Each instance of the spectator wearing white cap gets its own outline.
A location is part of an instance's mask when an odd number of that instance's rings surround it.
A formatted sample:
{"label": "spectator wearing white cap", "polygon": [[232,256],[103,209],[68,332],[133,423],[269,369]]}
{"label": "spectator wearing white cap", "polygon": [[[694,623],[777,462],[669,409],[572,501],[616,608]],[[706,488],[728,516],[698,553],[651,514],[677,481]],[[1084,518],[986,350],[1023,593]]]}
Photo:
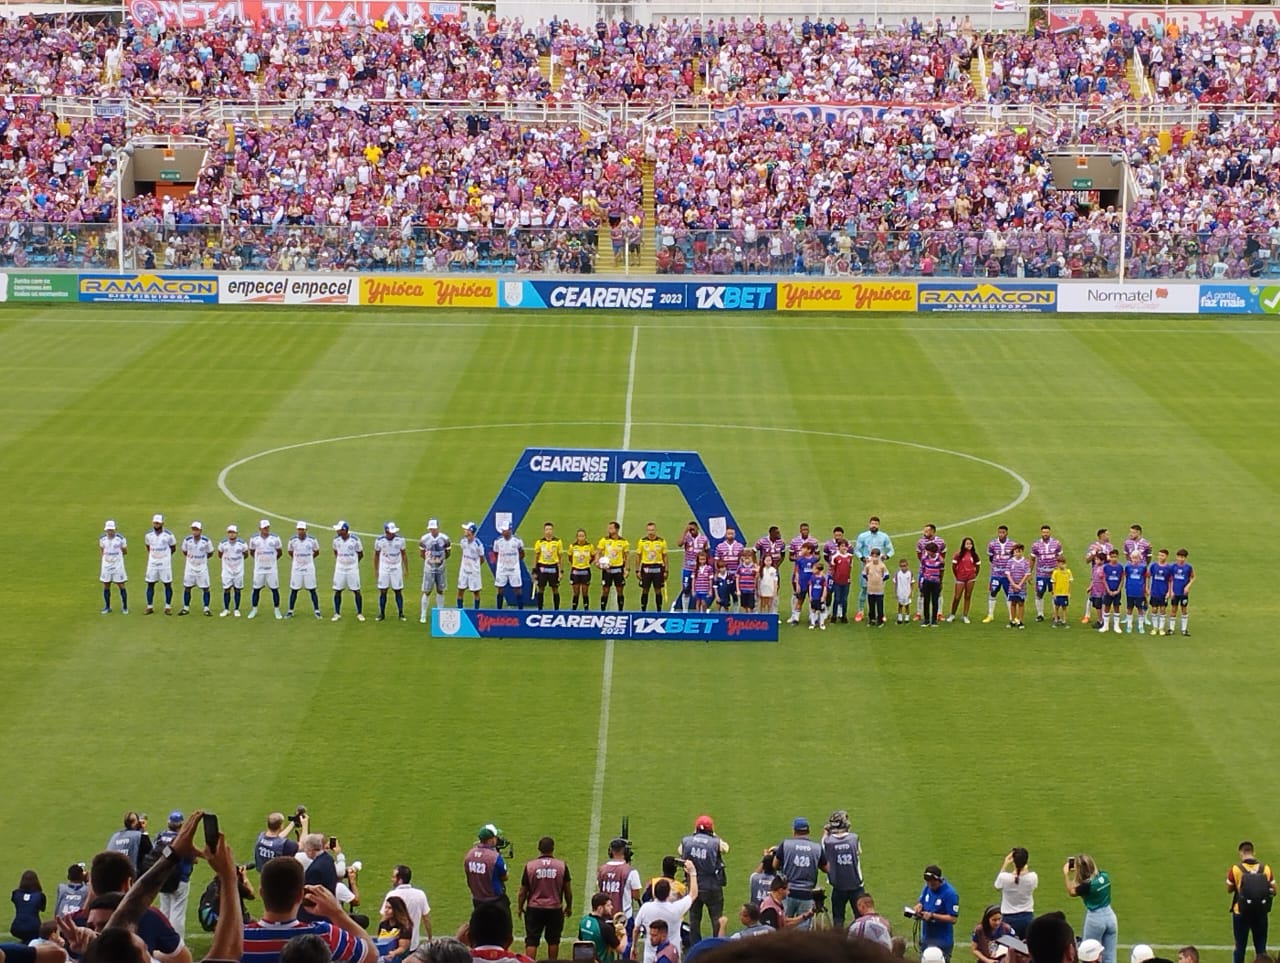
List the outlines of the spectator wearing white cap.
{"label": "spectator wearing white cap", "polygon": [[403,588],[408,566],[405,539],[399,535],[399,529],[394,521],[387,521],[384,526],[384,533],[375,540],[374,549],[375,557],[374,561],[379,593],[379,611],[377,621],[385,620],[387,593],[388,589],[393,590],[399,621],[405,621],[403,601]]}
{"label": "spectator wearing white cap", "polygon": [[145,535],[144,544],[148,552],[147,568],[144,576],[146,600],[145,614],[149,615],[154,613],[154,587],[156,582],[163,583],[165,600],[164,613],[170,616],[172,599],[172,555],[176,552],[177,544],[176,538],[164,526],[164,518],[162,514],[154,514],[152,521],[152,530]]}
{"label": "spectator wearing white cap", "polygon": [[261,588],[266,587],[271,589],[275,619],[283,619],[280,604],[278,573],[278,561],[283,553],[283,545],[280,538],[271,532],[269,519],[262,519],[259,523],[259,532],[250,538],[249,549],[254,559],[254,568],[252,584],[251,605],[248,618],[255,619]]}
{"label": "spectator wearing white cap", "polygon": [[[221,581],[223,592],[223,608],[219,617],[225,617],[233,612],[235,617],[240,617],[241,594],[244,582],[244,560],[248,552],[248,544],[238,537],[238,527],[234,523],[227,527],[225,537],[219,542],[218,553],[221,564]],[[232,608],[232,598],[234,592],[234,608]]]}
{"label": "spectator wearing white cap", "polygon": [[429,598],[434,589],[436,599],[436,606],[441,606],[447,583],[445,564],[451,552],[451,543],[449,537],[440,531],[438,520],[432,517],[427,524],[427,531],[419,540],[419,554],[423,562],[422,591],[420,613],[420,623],[426,623]]}
{"label": "spectator wearing white cap", "polygon": [[184,538],[180,548],[184,558],[183,585],[183,603],[178,616],[185,616],[189,614],[192,587],[199,587],[202,591],[203,614],[211,617],[210,598],[209,558],[214,554],[214,547],[210,539],[204,535],[201,521],[193,521],[190,527],[192,532]]}
{"label": "spectator wearing white cap", "polygon": [[1083,963],[1097,963],[1100,959],[1104,951],[1103,944],[1096,939],[1086,939],[1081,941],[1077,950],[1077,959]]}
{"label": "spectator wearing white cap", "polygon": [[1144,943],[1134,944],[1131,950],[1130,959],[1130,963],[1145,963],[1156,958],[1156,954],[1150,945]]}
{"label": "spectator wearing white cap", "polygon": [[350,531],[349,524],[344,520],[340,520],[334,527],[336,534],[331,545],[336,559],[333,582],[334,613],[331,621],[338,621],[341,617],[342,592],[349,589],[353,594],[356,611],[356,620],[361,622],[365,621],[362,611],[362,599],[359,563],[363,558],[363,548],[359,537]]}
{"label": "spectator wearing white cap", "polygon": [[107,520],[104,524],[104,533],[99,537],[100,560],[100,580],[102,584],[103,602],[102,614],[110,614],[110,586],[115,583],[119,594],[122,614],[128,614],[126,585],[127,581],[124,558],[127,553],[127,539],[117,532],[115,520]]}
{"label": "spectator wearing white cap", "polygon": [[460,559],[456,604],[458,608],[462,608],[464,592],[469,590],[473,595],[473,608],[480,609],[481,565],[486,553],[483,544],[476,536],[477,527],[475,522],[468,522],[463,525],[464,536],[459,543]]}
{"label": "spectator wearing white cap", "polygon": [[315,559],[319,551],[319,541],[308,534],[307,522],[299,520],[296,525],[296,533],[290,539],[287,546],[287,551],[291,559],[290,590],[286,618],[292,618],[297,595],[300,589],[305,589],[310,593],[314,616],[317,620],[322,618],[318,601]]}

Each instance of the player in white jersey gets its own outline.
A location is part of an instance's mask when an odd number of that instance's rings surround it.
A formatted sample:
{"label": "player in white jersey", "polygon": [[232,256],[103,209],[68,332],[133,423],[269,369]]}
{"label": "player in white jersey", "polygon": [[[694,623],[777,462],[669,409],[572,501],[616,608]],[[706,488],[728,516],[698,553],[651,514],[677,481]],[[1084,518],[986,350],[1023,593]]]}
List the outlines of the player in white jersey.
{"label": "player in white jersey", "polygon": [[309,591],[313,606],[314,618],[322,619],[318,601],[316,571],[315,561],[319,551],[319,542],[308,534],[307,524],[303,521],[297,521],[296,534],[290,538],[287,549],[291,559],[290,592],[286,618],[292,618],[297,595],[300,588]]}
{"label": "player in white jersey", "polygon": [[247,618],[255,618],[261,589],[265,586],[271,589],[273,599],[274,615],[275,619],[282,619],[283,615],[280,608],[280,601],[278,577],[278,561],[283,553],[283,545],[281,539],[270,532],[270,522],[266,519],[261,519],[259,525],[259,533],[251,537],[249,544],[250,553],[254,558],[254,567],[251,598],[251,607]]}
{"label": "player in white jersey", "polygon": [[144,543],[148,553],[147,569],[144,576],[146,600],[145,614],[149,615],[154,613],[154,587],[156,582],[163,583],[165,600],[164,613],[170,616],[172,599],[172,557],[177,547],[177,540],[164,526],[164,516],[156,513],[153,517],[153,529],[145,535]]}
{"label": "player in white jersey", "polygon": [[183,617],[189,613],[191,591],[192,587],[199,587],[202,591],[203,612],[204,616],[210,616],[210,581],[208,567],[208,561],[214,552],[214,547],[210,539],[203,534],[201,521],[192,521],[191,526],[191,533],[185,537],[181,545],[181,551],[184,556],[183,589],[183,604],[178,614]]}
{"label": "player in white jersey", "polygon": [[116,531],[116,523],[112,520],[107,520],[104,525],[104,534],[99,537],[100,559],[100,578],[103,594],[103,604],[102,614],[110,614],[110,587],[114,582],[119,592],[122,614],[128,614],[127,601],[126,575],[124,557],[127,553],[127,540]]}
{"label": "player in white jersey", "polygon": [[457,589],[456,606],[462,609],[464,591],[471,591],[473,595],[473,609],[480,609],[481,573],[481,566],[485,556],[483,543],[476,537],[477,526],[473,521],[463,524],[464,535],[458,544],[460,560]]}
{"label": "player in white jersey", "polygon": [[495,566],[496,608],[503,609],[506,593],[505,588],[510,586],[514,591],[517,608],[523,609],[522,576],[521,563],[525,556],[525,551],[523,541],[515,536],[509,526],[501,530],[501,536],[493,542],[491,549],[491,558]]}
{"label": "player in white jersey", "polygon": [[451,543],[448,536],[439,531],[437,518],[428,520],[427,531],[419,540],[419,553],[424,565],[422,581],[422,589],[420,613],[420,623],[426,623],[428,605],[430,593],[434,590],[436,595],[436,605],[441,607],[443,597],[447,587],[445,563],[451,553]]}
{"label": "player in white jersey", "polygon": [[[223,608],[219,617],[225,617],[233,612],[235,617],[240,617],[241,594],[244,582],[244,560],[248,553],[248,544],[238,538],[238,527],[233,524],[227,527],[226,536],[219,544],[218,553],[221,563],[221,582],[223,590]],[[230,605],[234,591],[234,610]]]}
{"label": "player in white jersey", "polygon": [[403,602],[403,588],[408,569],[406,541],[399,533],[399,529],[394,522],[390,521],[384,525],[384,534],[375,540],[375,568],[379,593],[379,614],[376,621],[384,621],[388,589],[393,590],[399,621],[405,621]]}
{"label": "player in white jersey", "polygon": [[336,561],[333,582],[334,612],[331,621],[338,621],[341,616],[341,597],[344,590],[352,591],[355,603],[357,621],[365,621],[362,611],[362,599],[359,567],[359,563],[363,558],[363,550],[359,537],[350,532],[347,521],[340,521],[333,527],[337,534],[333,540],[332,546]]}

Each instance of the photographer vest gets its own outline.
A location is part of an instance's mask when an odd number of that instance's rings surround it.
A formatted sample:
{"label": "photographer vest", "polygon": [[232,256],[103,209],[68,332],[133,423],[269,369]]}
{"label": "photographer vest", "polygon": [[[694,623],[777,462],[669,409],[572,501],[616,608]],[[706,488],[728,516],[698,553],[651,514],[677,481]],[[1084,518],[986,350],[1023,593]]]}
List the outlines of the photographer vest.
{"label": "photographer vest", "polygon": [[682,837],[680,853],[694,864],[699,891],[720,890],[722,886],[720,879],[720,868],[722,864],[722,858],[720,850],[720,840],[714,835],[700,832]]}
{"label": "photographer vest", "polygon": [[860,869],[858,851],[859,839],[856,833],[844,833],[825,837],[822,845],[828,865],[827,872],[828,879],[833,889],[852,891],[862,888],[863,884]]}
{"label": "photographer vest", "polygon": [[822,860],[823,852],[821,845],[812,839],[801,837],[793,837],[783,841],[777,850],[776,859],[780,873],[788,880],[788,896],[801,899],[808,898],[817,883],[819,865]]}
{"label": "photographer vest", "polygon": [[122,829],[112,834],[105,849],[115,852],[124,853],[129,859],[135,870],[138,866],[138,858],[141,845],[142,832],[138,830]]}

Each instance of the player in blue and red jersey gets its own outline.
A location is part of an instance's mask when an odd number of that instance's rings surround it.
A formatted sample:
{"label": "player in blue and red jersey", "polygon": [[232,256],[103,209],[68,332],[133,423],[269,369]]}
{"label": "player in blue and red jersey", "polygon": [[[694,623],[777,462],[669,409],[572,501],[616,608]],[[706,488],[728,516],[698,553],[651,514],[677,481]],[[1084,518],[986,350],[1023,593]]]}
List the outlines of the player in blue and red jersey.
{"label": "player in blue and red jersey", "polygon": [[[987,615],[983,620],[984,624],[994,621],[995,600],[998,594],[1004,592],[1007,606],[1009,606],[1009,591],[1008,568],[1013,556],[1013,541],[1009,539],[1007,526],[1001,525],[997,528],[997,536],[988,543],[987,552],[990,565],[988,611]],[[1009,621],[1012,621],[1012,611],[1010,606]]]}
{"label": "player in blue and red jersey", "polygon": [[698,522],[692,519],[688,524],[678,543],[683,553],[682,565],[681,590],[673,604],[672,609],[689,610],[692,590],[691,579],[697,567],[699,552],[710,552],[709,539],[700,532]]}
{"label": "player in blue and red jersey", "polygon": [[[918,562],[917,577],[923,579],[923,564],[927,545],[932,542],[938,546],[938,555],[945,560],[946,554],[946,544],[944,539],[936,534],[936,526],[932,524],[925,524],[922,529],[922,535],[916,542],[916,553]],[[915,613],[913,619],[917,621],[921,620],[924,601],[924,591],[917,592]]]}
{"label": "player in blue and red jersey", "polygon": [[[1104,562],[1114,547],[1111,543],[1108,528],[1099,528],[1096,533],[1095,541],[1090,545],[1084,560],[1092,565],[1100,554]],[[1091,618],[1091,609],[1096,607],[1093,602],[1093,593],[1091,590],[1085,600],[1084,612],[1081,619],[1081,623],[1088,623]],[[1101,623],[1101,613],[1099,609],[1098,614]]]}
{"label": "player in blue and red jersey", "polygon": [[1040,538],[1032,543],[1029,549],[1029,553],[1034,562],[1036,622],[1044,621],[1044,596],[1051,591],[1052,574],[1057,566],[1057,558],[1062,552],[1061,542],[1054,537],[1050,525],[1042,525]]}
{"label": "player in blue and red jersey", "polygon": [[741,611],[746,612],[755,612],[757,605],[757,593],[759,569],[755,561],[755,553],[748,548],[741,555],[735,578],[736,585]]}

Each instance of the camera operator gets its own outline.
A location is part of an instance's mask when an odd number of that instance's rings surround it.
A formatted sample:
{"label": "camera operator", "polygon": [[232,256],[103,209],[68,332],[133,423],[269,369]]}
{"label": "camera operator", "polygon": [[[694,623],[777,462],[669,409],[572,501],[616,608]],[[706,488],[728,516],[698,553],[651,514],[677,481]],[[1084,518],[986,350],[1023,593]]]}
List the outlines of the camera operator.
{"label": "camera operator", "polygon": [[294,816],[288,819],[280,812],[270,813],[266,819],[266,829],[258,835],[254,848],[254,865],[257,872],[261,873],[264,866],[269,860],[278,856],[294,856],[299,852],[299,846],[290,836],[296,829],[299,835],[309,832],[309,818],[305,806],[297,806]]}
{"label": "camera operator", "polygon": [[793,822],[793,836],[780,842],[773,850],[773,860],[779,874],[787,880],[788,886],[784,907],[786,917],[805,917],[798,925],[802,928],[809,928],[815,905],[814,891],[817,887],[818,873],[827,870],[827,861],[822,845],[809,837],[810,828],[806,817],[797,817]]}
{"label": "camera operator", "polygon": [[911,915],[920,920],[921,928],[919,947],[922,951],[930,947],[938,948],[949,963],[954,941],[954,926],[958,918],[959,900],[955,890],[943,876],[939,866],[932,864],[925,868],[923,876],[924,885]]}
{"label": "camera operator", "polygon": [[639,874],[631,865],[628,858],[629,842],[624,837],[616,837],[609,844],[609,859],[597,869],[597,889],[610,897],[611,905],[610,916],[622,912],[629,921],[633,914],[633,905],[640,897],[642,888]]}
{"label": "camera operator", "polygon": [[477,831],[477,843],[465,853],[463,863],[464,873],[472,898],[474,908],[489,905],[496,905],[503,909],[510,925],[511,910],[509,896],[506,891],[505,885],[508,875],[505,863],[499,850],[500,834],[496,826],[488,823]]}
{"label": "camera operator", "polygon": [[729,844],[715,834],[712,818],[704,814],[696,818],[693,834],[684,836],[678,848],[679,855],[694,865],[697,879],[697,897],[693,902],[689,913],[691,943],[698,943],[702,938],[702,918],[704,907],[708,912],[713,936],[721,936],[721,921],[724,911],[724,893],[725,871],[723,857],[729,850]]}
{"label": "camera operator", "polygon": [[846,906],[853,910],[855,918],[859,915],[857,908],[858,899],[864,891],[860,866],[861,846],[858,834],[851,832],[848,811],[839,810],[832,813],[824,829],[822,844],[828,866],[827,875],[831,889],[831,903],[833,927],[844,930]]}
{"label": "camera operator", "polygon": [[129,860],[136,874],[142,861],[151,851],[153,847],[152,841],[146,832],[146,816],[131,811],[124,814],[122,828],[114,832],[109,838],[104,848],[109,851],[123,853]]}

